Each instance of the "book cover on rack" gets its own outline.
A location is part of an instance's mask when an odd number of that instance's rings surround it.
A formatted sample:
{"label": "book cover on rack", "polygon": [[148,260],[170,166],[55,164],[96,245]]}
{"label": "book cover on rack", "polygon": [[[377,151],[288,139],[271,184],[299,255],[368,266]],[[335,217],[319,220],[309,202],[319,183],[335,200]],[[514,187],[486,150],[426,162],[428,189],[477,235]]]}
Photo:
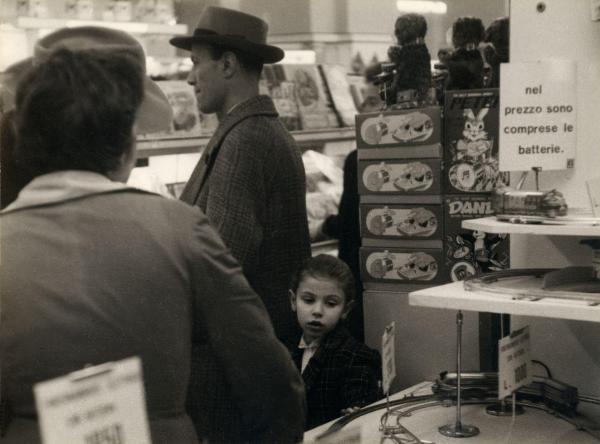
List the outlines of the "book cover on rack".
{"label": "book cover on rack", "polygon": [[335,112],[341,125],[342,126],[353,126],[355,122],[355,117],[357,113],[357,107],[353,98],[345,69],[342,65],[327,64],[318,66],[325,81],[325,85]]}
{"label": "book cover on rack", "polygon": [[173,118],[169,130],[157,133],[143,135],[139,138],[180,138],[199,137],[202,133],[201,122],[194,93],[193,87],[182,80],[170,80],[168,81],[159,81],[157,83],[166,96],[173,110]]}
{"label": "book cover on rack", "polygon": [[302,129],[300,114],[295,96],[295,86],[294,82],[286,80],[284,72],[280,64],[274,65],[265,65],[262,72],[259,84],[259,92],[270,96],[273,101],[280,118],[286,128],[290,131],[296,131]]}
{"label": "book cover on rack", "polygon": [[280,65],[285,75],[286,80],[294,82],[295,87],[294,92],[302,124],[302,129],[306,130],[315,129],[335,128],[339,126],[339,122],[327,93],[324,81],[318,69],[317,65]]}

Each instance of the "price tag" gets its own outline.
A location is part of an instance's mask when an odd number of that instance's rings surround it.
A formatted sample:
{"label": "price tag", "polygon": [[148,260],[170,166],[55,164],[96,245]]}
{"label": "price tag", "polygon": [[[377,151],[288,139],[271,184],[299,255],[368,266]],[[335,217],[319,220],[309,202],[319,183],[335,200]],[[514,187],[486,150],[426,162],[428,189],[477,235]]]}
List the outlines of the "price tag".
{"label": "price tag", "polygon": [[530,338],[529,327],[526,326],[499,340],[499,344],[498,348],[499,352],[499,380],[498,395],[499,399],[503,399],[519,388],[532,383],[531,367],[530,344]]}
{"label": "price tag", "polygon": [[395,322],[393,322],[387,326],[382,337],[382,363],[383,389],[384,393],[389,394],[390,385],[396,375],[395,356]]}
{"label": "price tag", "polygon": [[111,362],[88,368],[51,380],[39,383],[34,386],[34,391],[43,444],[151,444],[146,412],[141,363],[137,356],[120,361]]}

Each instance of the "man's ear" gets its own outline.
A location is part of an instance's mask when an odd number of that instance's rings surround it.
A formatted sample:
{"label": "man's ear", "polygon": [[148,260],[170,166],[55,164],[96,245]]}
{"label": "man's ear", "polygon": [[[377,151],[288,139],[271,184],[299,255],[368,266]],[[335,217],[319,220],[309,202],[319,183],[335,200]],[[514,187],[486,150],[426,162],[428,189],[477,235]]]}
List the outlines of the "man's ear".
{"label": "man's ear", "polygon": [[233,52],[229,51],[225,51],[222,56],[222,64],[224,77],[228,79],[234,76],[239,68],[239,61],[237,57]]}
{"label": "man's ear", "polygon": [[296,312],[296,296],[294,292],[290,289],[289,292],[290,299],[292,311],[295,312]]}
{"label": "man's ear", "polygon": [[349,313],[352,309],[354,305],[355,301],[353,299],[345,304],[344,310],[342,314],[341,319],[346,319]]}

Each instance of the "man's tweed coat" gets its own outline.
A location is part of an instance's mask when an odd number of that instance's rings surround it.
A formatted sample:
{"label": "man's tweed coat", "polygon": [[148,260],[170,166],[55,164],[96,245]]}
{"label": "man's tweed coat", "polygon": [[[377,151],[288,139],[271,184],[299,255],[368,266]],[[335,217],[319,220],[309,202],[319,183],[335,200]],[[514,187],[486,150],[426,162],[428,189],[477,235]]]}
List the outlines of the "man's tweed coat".
{"label": "man's tweed coat", "polygon": [[[299,339],[300,331],[290,306],[288,291],[291,275],[310,254],[310,244],[307,221],[305,194],[305,174],[300,152],[291,136],[279,119],[271,98],[261,95],[250,99],[236,106],[220,123],[181,195],[181,200],[201,208],[240,264],[249,283],[262,299],[272,320],[276,334],[282,341]],[[205,363],[197,354],[193,357],[192,376],[188,399],[188,409],[197,427],[223,431],[223,435],[211,435],[211,441],[236,441],[239,425],[234,405],[229,403],[228,388],[220,385],[218,363]],[[205,397],[204,390],[218,390],[224,404],[213,406],[212,411],[197,409],[199,400]],[[204,381],[211,373],[216,386],[195,386],[194,382]],[[242,324],[231,328],[245,328]],[[269,359],[266,355],[256,359]]]}

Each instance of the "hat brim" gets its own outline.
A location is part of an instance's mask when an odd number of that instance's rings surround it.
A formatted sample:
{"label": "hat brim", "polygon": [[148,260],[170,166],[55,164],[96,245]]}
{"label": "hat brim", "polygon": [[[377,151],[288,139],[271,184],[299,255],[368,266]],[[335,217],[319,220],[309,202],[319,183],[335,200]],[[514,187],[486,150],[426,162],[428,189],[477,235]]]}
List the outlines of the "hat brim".
{"label": "hat brim", "polygon": [[[160,132],[169,130],[173,116],[173,111],[166,96],[159,86],[152,80],[146,76],[144,78],[144,96],[136,117],[135,126],[137,134],[146,134]],[[8,67],[5,71],[5,78],[2,84],[2,99],[4,111],[14,108],[18,82],[24,74],[32,65],[32,58],[30,57]]]}
{"label": "hat brim", "polygon": [[170,44],[178,48],[191,51],[192,45],[205,43],[234,49],[238,49],[244,52],[255,56],[261,59],[263,63],[276,63],[283,59],[285,54],[281,48],[275,46],[263,44],[257,44],[241,38],[233,36],[227,36],[215,34],[208,34],[206,35],[180,36],[170,39]]}

